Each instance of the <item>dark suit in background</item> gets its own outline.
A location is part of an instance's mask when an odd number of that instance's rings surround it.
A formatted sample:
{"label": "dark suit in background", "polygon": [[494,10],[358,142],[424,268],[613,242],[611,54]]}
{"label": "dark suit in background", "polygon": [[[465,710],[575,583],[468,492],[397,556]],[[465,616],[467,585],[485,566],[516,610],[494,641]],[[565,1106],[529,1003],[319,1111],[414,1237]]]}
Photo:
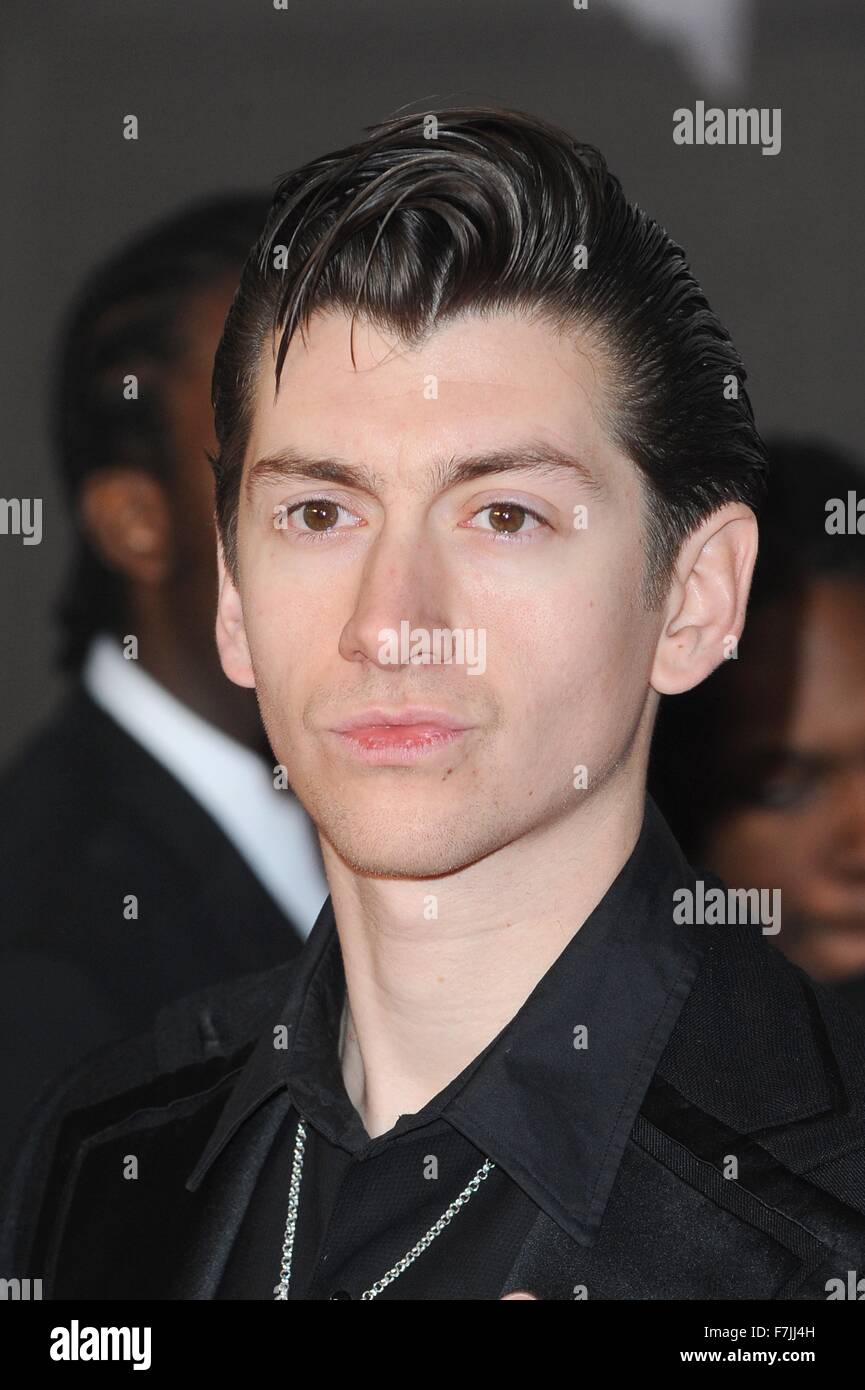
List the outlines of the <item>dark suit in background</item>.
{"label": "dark suit in background", "polygon": [[[162,1006],[194,990],[282,963],[298,952],[304,934],[287,918],[221,829],[174,777],[78,688],[0,780],[0,880],[3,904],[0,922],[0,1128],[3,1150],[10,1146],[24,1110],[43,1083],[96,1046],[146,1029]],[[124,918],[124,900],[132,893],[138,897],[138,920]]]}

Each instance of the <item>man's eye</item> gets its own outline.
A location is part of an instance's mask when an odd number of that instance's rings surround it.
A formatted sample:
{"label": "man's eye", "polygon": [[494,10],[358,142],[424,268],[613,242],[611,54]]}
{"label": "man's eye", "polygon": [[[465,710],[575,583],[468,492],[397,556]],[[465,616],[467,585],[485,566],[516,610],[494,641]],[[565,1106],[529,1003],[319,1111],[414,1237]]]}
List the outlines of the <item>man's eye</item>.
{"label": "man's eye", "polygon": [[280,507],[276,509],[276,524],[282,529],[292,529],[302,533],[324,535],[336,529],[341,519],[348,519],[348,525],[358,524],[358,518],[346,509],[330,499],[315,498],[305,500],[290,507]]}
{"label": "man's eye", "polygon": [[545,522],[541,516],[522,505],[508,502],[502,502],[488,505],[475,514],[474,521],[485,515],[489,516],[489,524],[479,523],[478,529],[493,531],[503,536],[512,535],[536,529]]}

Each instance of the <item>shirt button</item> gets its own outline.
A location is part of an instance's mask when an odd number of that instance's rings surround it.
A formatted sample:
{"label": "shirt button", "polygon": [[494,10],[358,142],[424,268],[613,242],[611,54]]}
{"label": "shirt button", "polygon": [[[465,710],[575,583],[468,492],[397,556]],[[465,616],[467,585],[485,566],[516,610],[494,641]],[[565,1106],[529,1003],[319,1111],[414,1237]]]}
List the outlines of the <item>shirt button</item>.
{"label": "shirt button", "polygon": [[330,1296],[330,1301],[337,1300],[351,1300],[352,1296],[347,1290],[336,1290]]}

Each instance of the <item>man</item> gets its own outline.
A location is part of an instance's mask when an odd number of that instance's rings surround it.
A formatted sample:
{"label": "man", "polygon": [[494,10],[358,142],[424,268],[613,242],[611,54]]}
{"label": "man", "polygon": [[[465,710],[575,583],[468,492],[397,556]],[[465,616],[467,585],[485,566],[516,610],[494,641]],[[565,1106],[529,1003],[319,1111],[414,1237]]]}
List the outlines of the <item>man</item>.
{"label": "man", "polygon": [[[784,906],[780,930],[769,939],[802,968],[865,1004],[865,542],[856,525],[848,526],[848,498],[865,496],[865,472],[836,449],[815,441],[779,441],[771,445],[771,486],[760,520],[761,543],[744,639],[735,656],[686,696],[662,703],[653,751],[655,791],[659,804],[691,861],[709,866],[734,887],[778,888]],[[704,775],[692,775],[699,758]]]}
{"label": "man", "polygon": [[272,746],[319,830],[331,894],[298,960],[240,988],[211,992],[164,1011],[154,1030],[72,1076],[33,1116],[31,1136],[6,1184],[3,1272],[41,1276],[48,1296],[193,1299],[818,1298],[865,1257],[865,1036],[854,1015],[767,945],[757,922],[697,920],[693,904],[706,897],[644,787],[657,698],[703,680],[743,626],[765,462],[736,352],[667,234],[625,199],[598,152],[526,113],[472,107],[398,118],[286,177],[244,272],[214,367],[221,582],[216,637],[226,675],[256,692]]}
{"label": "man", "polygon": [[0,866],[4,903],[0,959],[0,1149],[11,1145],[25,1110],[44,1082],[97,1045],[149,1027],[161,1006],[198,988],[276,965],[297,953],[327,894],[312,827],[290,791],[274,787],[273,759],[266,746],[253,695],[226,683],[212,641],[217,576],[213,540],[213,478],[207,455],[215,446],[210,395],[213,358],[245,257],[267,207],[258,197],[213,198],[171,216],[132,240],[89,278],[70,314],[59,355],[56,386],[56,445],[76,534],[70,578],[63,588],[63,661],[75,681],[60,709],[22,752],[0,782]]}

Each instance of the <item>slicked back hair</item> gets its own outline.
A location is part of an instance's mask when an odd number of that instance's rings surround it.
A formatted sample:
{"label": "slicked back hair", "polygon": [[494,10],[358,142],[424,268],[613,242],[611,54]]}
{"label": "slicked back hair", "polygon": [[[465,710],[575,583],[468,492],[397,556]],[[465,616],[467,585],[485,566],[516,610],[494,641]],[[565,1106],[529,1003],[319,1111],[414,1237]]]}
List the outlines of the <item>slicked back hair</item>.
{"label": "slicked back hair", "polygon": [[[346,311],[416,349],[440,326],[464,314],[522,313],[594,343],[608,366],[604,422],[610,438],[642,472],[647,502],[644,600],[650,608],[663,602],[681,544],[711,512],[731,500],[757,508],[765,486],[766,456],[744,385],[746,374],[738,353],[688,267],[682,250],[655,221],[628,200],[598,150],[542,119],[517,110],[473,106],[388,118],[355,144],[316,159],[281,179],[262,233],[248,260],[216,359],[213,386],[218,451],[215,459],[217,519],[228,569],[237,578],[236,511],[259,371],[274,353],[277,391],[287,349],[298,328],[303,342],[313,312]],[[579,269],[578,247],[585,247],[586,268]]]}

